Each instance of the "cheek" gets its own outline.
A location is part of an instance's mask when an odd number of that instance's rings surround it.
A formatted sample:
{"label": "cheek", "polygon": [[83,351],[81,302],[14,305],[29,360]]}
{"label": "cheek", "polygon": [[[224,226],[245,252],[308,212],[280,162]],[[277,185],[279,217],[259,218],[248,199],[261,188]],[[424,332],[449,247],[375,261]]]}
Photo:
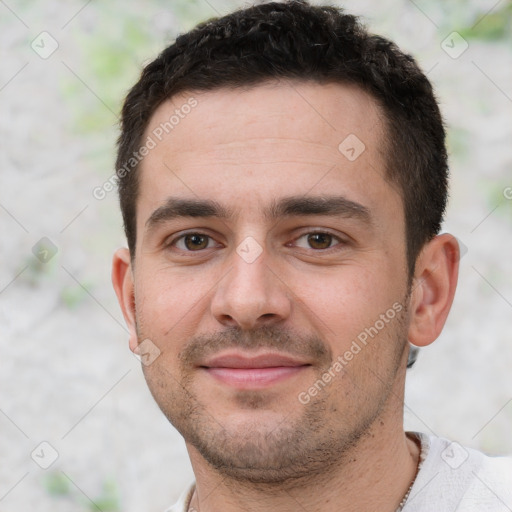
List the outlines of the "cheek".
{"label": "cheek", "polygon": [[145,272],[142,268],[137,278],[135,293],[136,310],[140,328],[151,331],[156,337],[160,337],[171,330],[178,330],[182,320],[193,318],[201,305],[201,301],[209,287],[202,284],[200,279],[187,275],[178,275],[168,269],[149,269]]}
{"label": "cheek", "polygon": [[337,345],[333,347],[333,352],[338,353],[346,349],[357,336],[367,328],[375,324],[381,314],[385,314],[396,302],[402,300],[403,292],[398,285],[398,281],[390,279],[388,271],[379,266],[371,268],[354,265],[348,265],[344,267],[339,267],[328,273],[317,273],[308,277],[304,274],[295,276],[292,282],[298,283],[294,288],[294,292],[297,298],[297,306],[301,314],[307,315],[324,337]]}

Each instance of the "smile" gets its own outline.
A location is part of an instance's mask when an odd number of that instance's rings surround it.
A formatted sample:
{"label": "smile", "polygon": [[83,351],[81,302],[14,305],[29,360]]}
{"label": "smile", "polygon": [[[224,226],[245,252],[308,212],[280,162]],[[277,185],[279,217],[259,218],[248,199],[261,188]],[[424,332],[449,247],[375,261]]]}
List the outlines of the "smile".
{"label": "smile", "polygon": [[253,357],[238,353],[232,353],[218,356],[204,363],[200,367],[216,380],[226,385],[242,389],[261,389],[279,383],[296,375],[312,365],[283,354],[263,354]]}

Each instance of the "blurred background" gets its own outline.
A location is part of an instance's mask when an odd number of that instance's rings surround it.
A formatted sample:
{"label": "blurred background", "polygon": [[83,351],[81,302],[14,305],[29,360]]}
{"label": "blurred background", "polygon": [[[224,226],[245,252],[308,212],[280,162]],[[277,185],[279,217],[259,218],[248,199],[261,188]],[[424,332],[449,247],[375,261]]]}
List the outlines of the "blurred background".
{"label": "blurred background", "polygon": [[[92,193],[114,173],[114,150],[120,104],[144,65],[177,36],[201,21],[249,3],[235,0],[150,0],[143,2],[43,1],[0,0],[0,235],[0,431],[0,512],[164,511],[193,478],[182,438],[162,416],[148,391],[138,361],[128,349],[128,335],[110,283],[112,251],[125,244],[115,189],[98,200]],[[362,16],[372,31],[389,37],[415,56],[434,84],[446,120],[452,173],[451,198],[445,228],[458,237],[463,247],[458,294],[444,332],[433,345],[421,351],[417,363],[407,376],[405,427],[446,437],[493,454],[512,453],[512,274],[510,270],[512,240],[512,4],[504,0],[382,0],[378,2],[348,0],[334,3]]]}

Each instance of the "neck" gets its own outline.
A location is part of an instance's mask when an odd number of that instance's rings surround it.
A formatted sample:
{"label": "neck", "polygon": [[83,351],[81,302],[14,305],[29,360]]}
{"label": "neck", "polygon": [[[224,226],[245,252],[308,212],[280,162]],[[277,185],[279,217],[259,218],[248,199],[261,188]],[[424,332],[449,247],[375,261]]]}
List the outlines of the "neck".
{"label": "neck", "polygon": [[[224,511],[231,512],[242,510],[249,512],[263,512],[276,510],[291,512],[302,509],[312,512],[354,512],[362,510],[380,512],[395,512],[416,476],[420,449],[416,442],[406,436],[401,421],[391,421],[398,416],[395,409],[394,414],[384,414],[380,416],[351,450],[342,454],[328,465],[325,472],[305,480],[290,481],[280,484],[253,484],[249,482],[234,481],[213,470],[193,447],[188,446],[190,456],[196,478],[196,489],[189,509],[204,512]],[[400,418],[402,418],[402,407],[400,407]]]}

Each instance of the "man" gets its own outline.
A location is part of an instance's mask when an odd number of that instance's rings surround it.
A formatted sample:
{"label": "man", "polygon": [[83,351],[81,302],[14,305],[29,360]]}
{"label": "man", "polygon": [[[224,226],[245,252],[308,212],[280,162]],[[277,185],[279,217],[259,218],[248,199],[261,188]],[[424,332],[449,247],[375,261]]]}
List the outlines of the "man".
{"label": "man", "polygon": [[452,303],[457,281],[459,250],[455,237],[439,233],[447,198],[447,161],[442,120],[429,82],[412,59],[387,40],[368,34],[355,18],[333,7],[314,7],[303,1],[257,5],[202,24],[181,37],[146,68],[124,104],[117,163],[121,207],[129,247],[114,254],[113,283],[130,331],[130,348],[142,356],[143,370],[151,392],[165,415],[185,439],[196,480],[171,511],[380,511],[499,511],[512,509],[512,463],[424,434],[403,431],[404,381],[411,347],[430,345],[440,334]]}

